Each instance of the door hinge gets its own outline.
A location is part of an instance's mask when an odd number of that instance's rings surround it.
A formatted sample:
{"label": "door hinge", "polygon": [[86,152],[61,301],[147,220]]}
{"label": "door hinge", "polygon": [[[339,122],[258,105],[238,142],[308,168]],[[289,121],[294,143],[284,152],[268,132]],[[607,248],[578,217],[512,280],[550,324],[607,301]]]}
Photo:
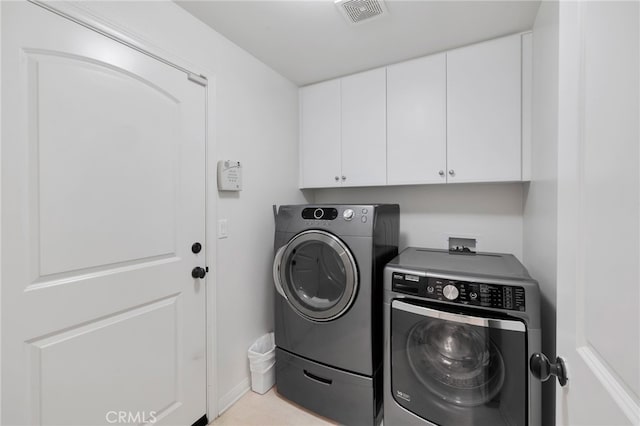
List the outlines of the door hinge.
{"label": "door hinge", "polygon": [[188,73],[188,80],[205,87],[207,86],[208,82],[207,78],[201,75],[199,75],[192,73]]}

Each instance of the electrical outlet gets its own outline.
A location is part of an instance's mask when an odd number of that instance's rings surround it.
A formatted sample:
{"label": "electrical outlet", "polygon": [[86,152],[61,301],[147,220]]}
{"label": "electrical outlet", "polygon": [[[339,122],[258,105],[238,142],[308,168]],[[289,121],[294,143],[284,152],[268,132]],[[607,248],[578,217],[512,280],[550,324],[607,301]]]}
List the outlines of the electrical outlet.
{"label": "electrical outlet", "polygon": [[223,239],[228,238],[228,226],[227,219],[221,219],[219,220],[218,221],[218,239]]}

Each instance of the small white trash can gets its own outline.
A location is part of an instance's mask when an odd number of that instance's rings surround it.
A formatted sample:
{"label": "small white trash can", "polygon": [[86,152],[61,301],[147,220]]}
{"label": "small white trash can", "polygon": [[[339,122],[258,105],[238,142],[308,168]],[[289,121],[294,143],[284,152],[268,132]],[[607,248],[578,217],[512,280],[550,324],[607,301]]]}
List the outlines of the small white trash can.
{"label": "small white trash can", "polygon": [[248,351],[248,356],[250,364],[252,390],[257,393],[262,394],[266,393],[275,383],[275,347],[274,332],[262,336],[252,344]]}

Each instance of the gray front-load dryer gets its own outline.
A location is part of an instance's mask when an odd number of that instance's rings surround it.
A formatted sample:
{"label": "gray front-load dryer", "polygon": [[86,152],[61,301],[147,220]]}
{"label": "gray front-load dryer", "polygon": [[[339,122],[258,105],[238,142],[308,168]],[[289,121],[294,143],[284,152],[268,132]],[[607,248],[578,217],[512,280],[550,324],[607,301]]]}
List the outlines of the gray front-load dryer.
{"label": "gray front-load dryer", "polygon": [[382,308],[383,302],[382,276],[384,265],[397,255],[399,231],[399,205],[288,205],[280,207],[276,218],[275,251],[273,270],[276,291],[275,306],[276,376],[277,390],[279,394],[317,413],[348,425],[373,425],[379,423],[382,404],[383,322]]}
{"label": "gray front-load dryer", "polygon": [[529,360],[532,354],[540,350],[540,308],[538,283],[529,276],[525,268],[512,254],[480,253],[473,255],[452,254],[444,250],[408,248],[387,264],[384,273],[385,299],[385,364],[384,425],[493,426],[540,426],[541,383],[529,373]]}

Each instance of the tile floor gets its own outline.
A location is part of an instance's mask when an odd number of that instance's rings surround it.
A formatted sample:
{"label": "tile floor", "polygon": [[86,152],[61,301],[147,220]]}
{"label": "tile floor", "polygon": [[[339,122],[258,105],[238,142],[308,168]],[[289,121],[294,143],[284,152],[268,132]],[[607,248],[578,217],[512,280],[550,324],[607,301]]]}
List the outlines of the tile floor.
{"label": "tile floor", "polygon": [[214,426],[333,426],[338,424],[328,419],[316,415],[299,406],[292,403],[279,396],[274,387],[263,395],[249,391],[236,403],[210,424]]}

